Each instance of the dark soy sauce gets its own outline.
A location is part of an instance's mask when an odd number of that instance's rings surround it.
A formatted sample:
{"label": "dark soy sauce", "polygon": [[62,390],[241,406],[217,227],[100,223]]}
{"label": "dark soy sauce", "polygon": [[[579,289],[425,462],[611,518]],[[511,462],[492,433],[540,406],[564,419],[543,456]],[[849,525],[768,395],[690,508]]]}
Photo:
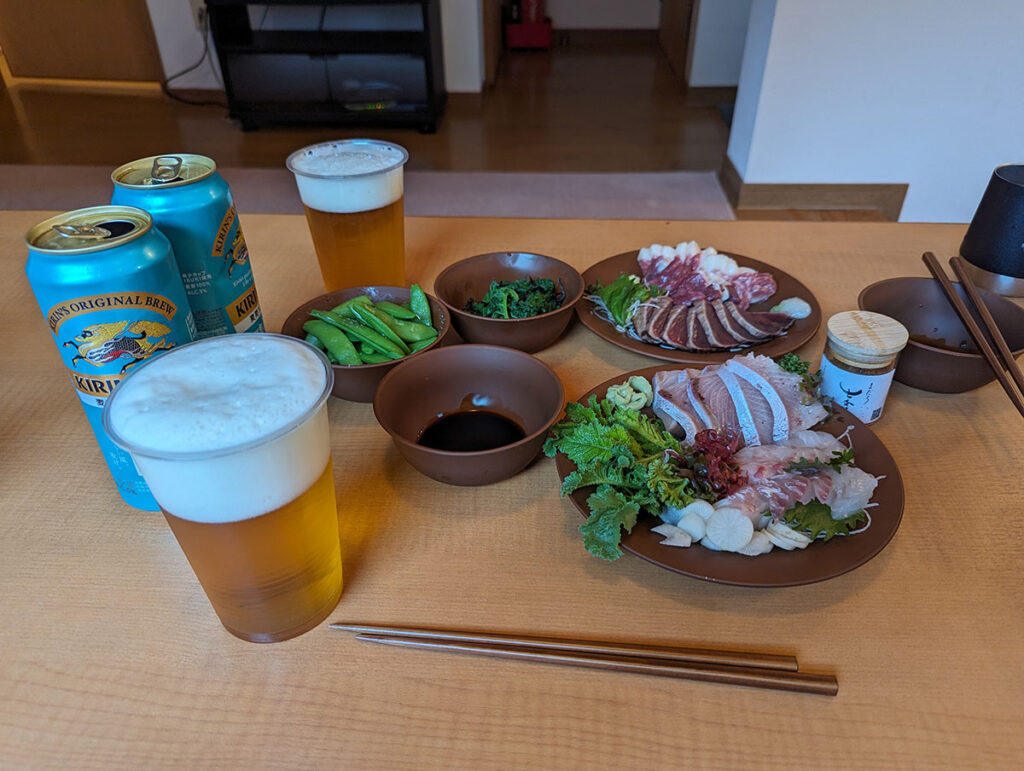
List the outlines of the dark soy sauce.
{"label": "dark soy sauce", "polygon": [[484,410],[468,410],[451,413],[440,417],[428,426],[419,437],[418,444],[429,448],[455,452],[470,452],[494,449],[522,440],[526,435],[524,430],[516,423],[503,415]]}

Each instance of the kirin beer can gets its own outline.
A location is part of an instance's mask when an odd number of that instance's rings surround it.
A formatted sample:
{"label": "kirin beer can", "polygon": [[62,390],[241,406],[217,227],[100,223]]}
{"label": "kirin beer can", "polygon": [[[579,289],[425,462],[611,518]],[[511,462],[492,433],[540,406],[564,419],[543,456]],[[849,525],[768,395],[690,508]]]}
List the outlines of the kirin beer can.
{"label": "kirin beer can", "polygon": [[25,272],[123,500],[137,508],[156,511],[158,506],[128,453],[112,443],[101,424],[102,407],[114,388],[129,370],[154,355],[195,339],[195,327],[185,291],[168,239],[155,228],[148,212],[127,206],[101,206],[68,212],[45,220],[28,231],[25,238],[29,252]]}
{"label": "kirin beer can", "polygon": [[237,332],[259,332],[265,329],[246,245],[228,184],[217,172],[215,161],[202,155],[182,154],[142,158],[117,168],[111,175],[114,185],[112,203],[139,207],[150,213],[156,226],[171,242],[195,319],[198,337],[202,338]]}

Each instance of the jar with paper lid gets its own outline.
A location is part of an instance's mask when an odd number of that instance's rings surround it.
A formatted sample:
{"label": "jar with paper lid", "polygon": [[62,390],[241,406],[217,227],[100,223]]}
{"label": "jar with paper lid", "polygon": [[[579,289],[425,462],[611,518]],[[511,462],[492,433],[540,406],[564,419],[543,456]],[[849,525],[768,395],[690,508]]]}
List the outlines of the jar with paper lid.
{"label": "jar with paper lid", "polygon": [[865,423],[872,423],[880,418],[893,377],[898,356],[908,342],[909,334],[903,325],[888,316],[868,311],[857,310],[834,314],[827,323],[827,341],[821,363],[821,393],[849,411]]}

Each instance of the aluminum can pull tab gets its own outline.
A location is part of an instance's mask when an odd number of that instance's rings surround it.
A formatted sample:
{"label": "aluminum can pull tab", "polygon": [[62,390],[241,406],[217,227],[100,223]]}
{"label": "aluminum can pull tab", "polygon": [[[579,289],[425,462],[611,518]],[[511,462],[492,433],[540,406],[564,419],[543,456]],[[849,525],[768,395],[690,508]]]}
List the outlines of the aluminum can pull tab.
{"label": "aluminum can pull tab", "polygon": [[99,225],[62,224],[52,225],[52,230],[65,237],[72,237],[90,240],[98,240],[110,238],[113,235],[111,231]]}
{"label": "aluminum can pull tab", "polygon": [[157,156],[153,161],[149,182],[152,184],[160,184],[179,180],[181,167],[183,162],[181,157],[175,156]]}

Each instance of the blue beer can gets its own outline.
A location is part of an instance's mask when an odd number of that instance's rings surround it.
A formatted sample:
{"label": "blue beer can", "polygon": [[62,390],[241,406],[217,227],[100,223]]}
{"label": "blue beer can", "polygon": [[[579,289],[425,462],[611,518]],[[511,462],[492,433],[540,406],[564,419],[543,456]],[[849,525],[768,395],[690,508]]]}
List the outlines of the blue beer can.
{"label": "blue beer can", "polygon": [[264,332],[264,324],[246,245],[228,183],[217,173],[215,161],[207,157],[190,153],[143,158],[120,166],[110,175],[115,186],[111,203],[139,207],[150,213],[156,226],[170,240],[194,316],[199,338],[238,332]]}
{"label": "blue beer can", "polygon": [[102,427],[101,418],[104,401],[128,371],[150,357],[195,339],[194,320],[169,240],[154,227],[149,213],[134,207],[102,206],[71,211],[45,220],[29,230],[25,237],[29,254],[26,266],[27,277],[120,493],[127,503],[139,509],[157,511],[157,503],[128,453],[111,442]]}

